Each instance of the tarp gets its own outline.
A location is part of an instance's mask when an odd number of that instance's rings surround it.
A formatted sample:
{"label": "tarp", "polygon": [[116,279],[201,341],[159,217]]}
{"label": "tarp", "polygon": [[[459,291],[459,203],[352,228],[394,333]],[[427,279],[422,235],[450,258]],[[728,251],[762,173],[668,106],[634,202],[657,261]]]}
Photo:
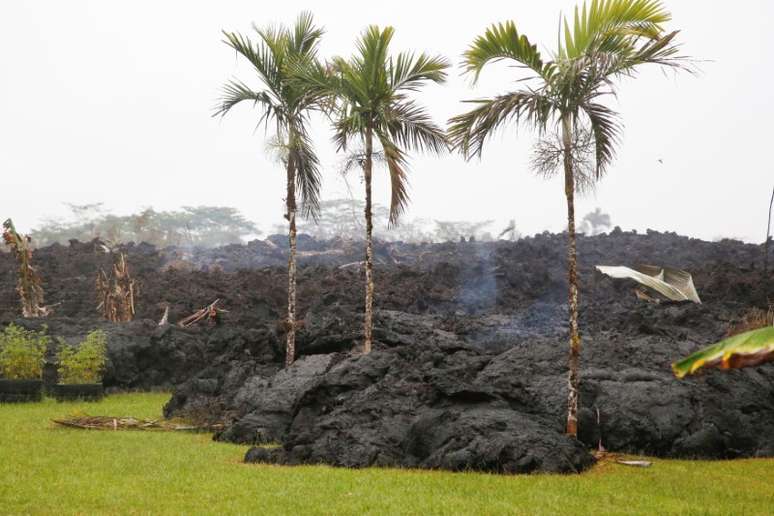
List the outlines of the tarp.
{"label": "tarp", "polygon": [[691,301],[695,303],[702,303],[694,286],[691,274],[685,271],[678,269],[648,265],[640,265],[633,268],[622,266],[596,266],[597,271],[616,279],[631,279],[658,292],[670,300],[679,301]]}

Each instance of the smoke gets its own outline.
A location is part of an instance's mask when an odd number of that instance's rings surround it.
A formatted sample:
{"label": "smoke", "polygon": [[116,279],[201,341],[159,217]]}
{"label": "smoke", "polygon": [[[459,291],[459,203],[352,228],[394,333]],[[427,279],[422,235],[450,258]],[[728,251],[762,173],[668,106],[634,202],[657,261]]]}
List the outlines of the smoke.
{"label": "smoke", "polygon": [[467,242],[459,246],[458,251],[465,256],[460,262],[460,285],[457,298],[458,305],[466,312],[470,314],[494,308],[497,298],[497,285],[495,256],[495,246],[490,244],[474,242]]}
{"label": "smoke", "polygon": [[612,224],[610,215],[604,212],[598,207],[592,212],[590,212],[584,216],[578,227],[578,232],[589,236],[593,236],[608,232],[612,229]]}

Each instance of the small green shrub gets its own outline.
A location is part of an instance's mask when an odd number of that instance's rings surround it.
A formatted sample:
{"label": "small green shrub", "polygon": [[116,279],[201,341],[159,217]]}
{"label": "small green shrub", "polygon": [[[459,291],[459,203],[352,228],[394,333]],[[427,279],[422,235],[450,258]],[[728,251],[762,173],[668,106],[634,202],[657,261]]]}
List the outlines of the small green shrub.
{"label": "small green shrub", "polygon": [[42,330],[38,332],[21,328],[10,323],[0,335],[0,370],[6,379],[41,379],[45,354],[50,338],[46,335],[47,329],[44,325]]}
{"label": "small green shrub", "polygon": [[85,340],[73,347],[60,338],[60,350],[58,354],[59,365],[58,370],[60,384],[91,384],[101,382],[106,362],[107,340],[106,334],[99,329],[88,334]]}

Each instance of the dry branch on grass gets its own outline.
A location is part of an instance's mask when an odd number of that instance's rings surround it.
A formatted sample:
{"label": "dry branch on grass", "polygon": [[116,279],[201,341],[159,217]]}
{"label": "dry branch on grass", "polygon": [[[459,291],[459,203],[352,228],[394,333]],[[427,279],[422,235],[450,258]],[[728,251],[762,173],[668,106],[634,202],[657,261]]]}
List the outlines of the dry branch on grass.
{"label": "dry branch on grass", "polygon": [[96,287],[98,302],[97,310],[101,312],[105,319],[114,322],[128,322],[134,319],[135,313],[135,297],[137,289],[134,281],[131,277],[124,253],[118,253],[109,276],[102,268],[98,273],[96,281]]}
{"label": "dry branch on grass", "polygon": [[216,299],[213,303],[197,311],[193,314],[179,321],[178,324],[181,327],[186,328],[203,320],[206,320],[211,325],[217,324],[220,312],[221,313],[227,312],[227,310],[219,308],[216,306],[220,303],[220,299]]}
{"label": "dry branch on grass", "polygon": [[652,461],[630,458],[623,454],[601,450],[593,453],[598,465],[610,464],[614,464],[635,467],[647,468],[653,465]]}
{"label": "dry branch on grass", "polygon": [[21,299],[22,313],[25,318],[45,317],[51,313],[51,308],[44,305],[44,294],[41,279],[37,271],[32,265],[32,251],[30,247],[31,237],[17,233],[11,219],[7,219],[3,224],[3,239],[5,243],[15,254],[19,267],[19,276],[17,290]]}
{"label": "dry branch on grass", "polygon": [[78,415],[63,419],[53,419],[52,421],[59,425],[74,428],[92,430],[150,430],[173,431],[217,431],[222,429],[223,425],[219,424],[207,425],[193,425],[178,421],[149,420],[139,419],[132,417],[95,416],[83,415]]}

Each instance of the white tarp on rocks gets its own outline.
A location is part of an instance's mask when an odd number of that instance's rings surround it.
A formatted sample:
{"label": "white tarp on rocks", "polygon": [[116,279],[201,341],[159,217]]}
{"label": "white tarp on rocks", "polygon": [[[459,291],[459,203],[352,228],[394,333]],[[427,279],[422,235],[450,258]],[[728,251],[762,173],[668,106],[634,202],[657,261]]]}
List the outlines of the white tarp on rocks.
{"label": "white tarp on rocks", "polygon": [[608,276],[619,279],[631,279],[658,292],[671,300],[678,301],[691,301],[695,303],[702,303],[694,286],[691,274],[683,270],[666,267],[662,267],[647,265],[642,265],[632,268],[621,266],[597,266],[596,269]]}

